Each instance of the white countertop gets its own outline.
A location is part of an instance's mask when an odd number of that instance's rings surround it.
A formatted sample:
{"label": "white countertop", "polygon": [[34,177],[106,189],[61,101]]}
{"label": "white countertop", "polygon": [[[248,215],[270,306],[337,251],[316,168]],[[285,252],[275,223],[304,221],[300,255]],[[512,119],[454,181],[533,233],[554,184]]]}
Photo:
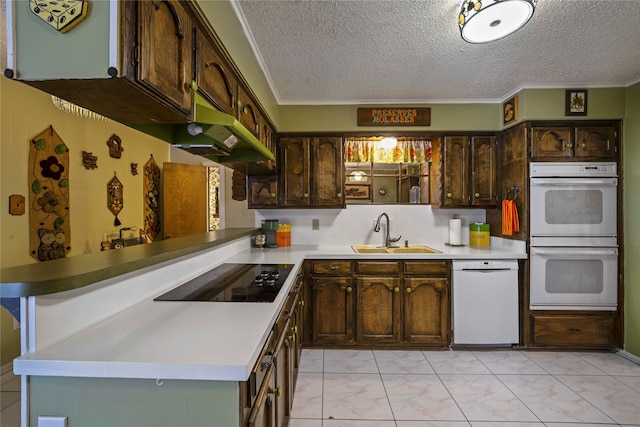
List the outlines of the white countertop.
{"label": "white countertop", "polygon": [[[436,254],[357,254],[347,245],[305,245],[274,249],[249,249],[216,261],[211,267],[224,262],[251,263],[291,263],[295,266],[275,301],[271,303],[183,302],[156,302],[150,298],[134,305],[111,317],[46,348],[26,354],[14,360],[14,372],[21,375],[206,380],[244,381],[248,378],[296,276],[296,272],[305,259],[507,259],[526,259],[524,242],[497,239],[489,248],[452,247],[441,244],[427,245],[441,252]],[[178,282],[168,288],[158,289],[157,296],[182,283]]]}

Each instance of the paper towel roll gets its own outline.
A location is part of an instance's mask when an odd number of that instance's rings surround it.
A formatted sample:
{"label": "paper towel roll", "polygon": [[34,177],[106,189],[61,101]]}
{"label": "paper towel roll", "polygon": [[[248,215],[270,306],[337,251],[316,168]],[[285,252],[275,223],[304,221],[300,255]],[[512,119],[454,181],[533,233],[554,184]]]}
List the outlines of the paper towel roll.
{"label": "paper towel roll", "polygon": [[457,218],[449,219],[449,245],[461,245],[461,219]]}

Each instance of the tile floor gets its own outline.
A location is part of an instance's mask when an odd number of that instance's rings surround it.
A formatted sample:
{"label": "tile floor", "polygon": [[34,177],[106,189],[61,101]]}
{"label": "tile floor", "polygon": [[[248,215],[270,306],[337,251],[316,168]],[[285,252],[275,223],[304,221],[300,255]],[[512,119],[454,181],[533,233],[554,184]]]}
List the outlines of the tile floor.
{"label": "tile floor", "polygon": [[1,409],[0,416],[0,427],[20,427],[20,377],[16,377],[10,370],[6,372],[3,372],[0,378],[0,405]]}
{"label": "tile floor", "polygon": [[599,426],[640,426],[640,366],[616,354],[604,352],[556,352],[500,350],[494,351],[454,351],[338,350],[304,349],[302,357],[290,427],[523,427],[546,426],[558,427]]}
{"label": "tile floor", "polygon": [[[304,349],[302,357],[290,427],[533,427],[538,426],[563,427],[640,426],[640,366],[613,353],[591,352],[493,351],[462,351],[336,350]],[[9,371],[1,376],[1,404],[0,427],[20,427],[20,380]]]}

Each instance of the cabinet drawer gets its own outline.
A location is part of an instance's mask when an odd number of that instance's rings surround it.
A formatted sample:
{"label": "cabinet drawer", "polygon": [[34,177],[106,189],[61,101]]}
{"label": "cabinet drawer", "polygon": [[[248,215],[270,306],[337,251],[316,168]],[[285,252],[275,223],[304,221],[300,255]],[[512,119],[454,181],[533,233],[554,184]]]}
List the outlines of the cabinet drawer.
{"label": "cabinet drawer", "polygon": [[312,261],[312,274],[319,275],[347,275],[351,274],[351,262],[347,261]]}
{"label": "cabinet drawer", "polygon": [[397,274],[399,271],[399,262],[392,262],[360,261],[356,261],[355,264],[355,270],[357,274]]}
{"label": "cabinet drawer", "polygon": [[565,315],[537,315],[533,314],[531,325],[533,335],[532,340],[534,345],[566,347],[576,346],[581,347],[611,347],[614,343],[614,320],[612,316]]}
{"label": "cabinet drawer", "polygon": [[447,261],[430,261],[426,262],[422,261],[404,261],[404,273],[409,274],[433,275],[442,276],[446,276],[447,272]]}

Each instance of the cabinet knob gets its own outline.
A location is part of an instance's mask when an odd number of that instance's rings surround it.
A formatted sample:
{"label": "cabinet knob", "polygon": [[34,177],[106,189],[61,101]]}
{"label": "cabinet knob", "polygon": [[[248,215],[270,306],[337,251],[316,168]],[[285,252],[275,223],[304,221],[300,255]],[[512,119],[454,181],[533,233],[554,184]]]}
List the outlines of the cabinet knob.
{"label": "cabinet knob", "polygon": [[585,143],[581,143],[580,146],[582,148],[583,148],[587,145]]}
{"label": "cabinet knob", "polygon": [[274,394],[276,397],[280,397],[282,392],[281,391],[281,386],[277,386],[276,388],[270,388],[268,389],[268,393]]}
{"label": "cabinet knob", "polygon": [[306,191],[303,195],[304,198],[308,198],[309,197],[309,193],[306,193]]}
{"label": "cabinet knob", "polygon": [[346,292],[349,293],[353,292],[352,291],[352,286],[351,288],[350,286],[346,288]]}
{"label": "cabinet knob", "polygon": [[236,102],[237,107],[240,108],[242,107],[242,101],[238,100]]}
{"label": "cabinet knob", "polygon": [[406,292],[409,293],[413,292],[412,291],[412,289],[410,288],[406,288]]}
{"label": "cabinet knob", "polygon": [[448,194],[447,192],[447,197],[450,198],[452,198],[453,194],[449,192]]}
{"label": "cabinet knob", "polygon": [[569,143],[565,145],[570,148],[574,145],[573,144]]}
{"label": "cabinet knob", "polygon": [[337,193],[337,197],[340,198],[342,197],[342,193]]}
{"label": "cabinet knob", "polygon": [[395,293],[399,293],[400,290],[399,287],[395,287],[394,290]]}
{"label": "cabinet knob", "polygon": [[198,87],[197,82],[193,80],[192,80],[190,84],[189,83],[189,88],[194,91],[197,91]]}
{"label": "cabinet knob", "polygon": [[477,198],[480,197],[480,193],[477,192],[473,195]]}
{"label": "cabinet knob", "polygon": [[294,334],[289,336],[288,337],[289,341],[294,342],[295,344],[296,339],[296,335]]}
{"label": "cabinet knob", "polygon": [[272,192],[271,195],[272,198],[275,198],[276,197],[276,193]]}
{"label": "cabinet knob", "polygon": [[301,300],[299,303],[300,306],[304,306],[304,300]]}

